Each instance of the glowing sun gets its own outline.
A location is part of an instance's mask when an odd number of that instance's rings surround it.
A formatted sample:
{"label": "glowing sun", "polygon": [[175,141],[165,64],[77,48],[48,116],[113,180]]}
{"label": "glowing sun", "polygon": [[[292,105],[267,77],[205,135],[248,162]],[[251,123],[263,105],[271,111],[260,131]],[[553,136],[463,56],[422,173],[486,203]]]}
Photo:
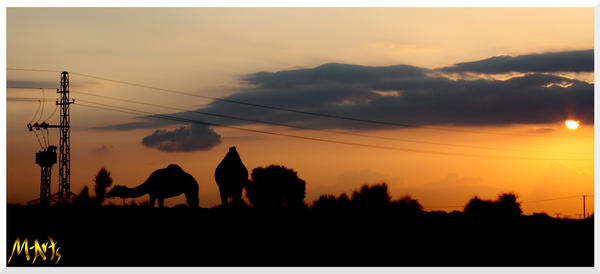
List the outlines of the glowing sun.
{"label": "glowing sun", "polygon": [[580,124],[579,121],[571,120],[566,120],[565,123],[565,125],[568,129],[573,130],[577,129],[578,128]]}

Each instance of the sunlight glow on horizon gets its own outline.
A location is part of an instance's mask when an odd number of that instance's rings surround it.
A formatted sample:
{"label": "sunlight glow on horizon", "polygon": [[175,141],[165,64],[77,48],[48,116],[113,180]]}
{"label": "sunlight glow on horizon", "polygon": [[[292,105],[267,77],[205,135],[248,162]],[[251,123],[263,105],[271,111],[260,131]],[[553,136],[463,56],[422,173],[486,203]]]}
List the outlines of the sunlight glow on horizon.
{"label": "sunlight glow on horizon", "polygon": [[[184,124],[157,124],[159,127],[130,130],[93,130],[114,124],[143,122],[138,115],[84,107],[79,100],[89,98],[79,91],[150,104],[126,106],[145,111],[163,113],[167,111],[158,105],[182,109],[202,109],[212,105],[211,97],[226,98],[241,91],[260,92],[241,78],[261,72],[273,73],[297,70],[315,71],[316,67],[332,63],[373,67],[405,65],[424,72],[426,79],[460,85],[463,80],[489,82],[525,77],[528,73],[490,70],[458,73],[439,69],[461,63],[475,62],[497,56],[513,56],[593,49],[593,8],[471,8],[467,9],[429,8],[325,8],[171,8],[167,9],[79,8],[12,8],[7,10],[7,67],[65,69],[70,71],[200,95],[194,99],[106,81],[72,75],[71,90],[77,103],[71,107],[71,189],[76,193],[94,184],[93,179],[101,167],[107,168],[114,177],[114,183],[134,187],[142,183],[154,170],[176,163],[198,180],[202,208],[220,204],[219,191],[213,171],[231,146],[236,146],[249,173],[255,168],[278,164],[294,169],[307,184],[305,202],[312,204],[322,194],[350,194],[364,184],[387,183],[394,198],[409,194],[424,206],[463,205],[476,195],[483,199],[495,199],[500,192],[513,191],[525,202],[593,193],[593,123],[589,123],[578,104],[566,104],[538,117],[561,117],[544,123],[535,123],[518,115],[497,114],[499,121],[507,117],[517,117],[515,124],[500,125],[484,116],[474,118],[478,123],[459,123],[446,116],[441,119],[450,123],[430,126],[448,129],[443,131],[424,128],[364,127],[314,119],[316,127],[332,127],[324,131],[310,131],[259,124],[238,124],[244,128],[403,149],[391,150],[312,141],[224,128],[214,128],[222,142],[210,149],[185,152],[164,152],[140,142],[158,130],[173,132]],[[57,93],[35,89],[7,89],[6,94],[6,174],[8,203],[23,203],[40,196],[40,168],[32,158],[39,149],[36,136],[24,127],[32,118],[52,116],[48,123],[59,123],[59,113],[49,114],[55,108],[53,100],[40,105],[35,99],[57,98]],[[581,72],[539,72],[545,84],[559,82],[545,88],[535,82],[535,89],[563,92],[570,82],[594,83],[594,71]],[[6,74],[11,86],[58,86],[59,73],[10,70]],[[523,204],[523,213],[543,212],[572,216],[581,212],[581,204],[573,199]],[[386,77],[380,82],[368,79],[360,81],[372,94],[364,93],[365,100],[398,101],[407,94],[399,84],[388,87]],[[221,112],[246,119],[246,113],[275,122],[287,121],[287,116],[280,117],[246,106]],[[341,96],[334,106],[352,109],[354,85],[334,80],[341,85],[353,85],[348,91],[335,90],[317,96]],[[415,116],[397,116],[400,121],[422,125],[438,112],[424,108],[415,110]],[[249,102],[288,107],[279,100],[238,97]],[[106,98],[88,97],[96,103],[122,105]],[[183,196],[165,201],[167,207],[183,203]],[[50,131],[49,142],[58,143],[59,131]],[[290,125],[311,126],[299,116]],[[316,90],[316,83],[305,86],[293,83],[298,89]],[[359,118],[377,117],[373,112],[360,113],[353,114]],[[57,187],[58,172],[54,166],[52,189]],[[38,37],[46,42],[40,47],[31,37]],[[296,100],[311,99],[310,91]],[[467,157],[460,154],[483,155],[487,157]],[[385,114],[389,109],[372,109]],[[353,134],[336,134],[347,129]],[[146,195],[135,202],[148,201]],[[418,153],[413,151],[432,151],[437,153]],[[501,134],[476,134],[480,131]],[[397,119],[391,116],[380,119]]]}
{"label": "sunlight glow on horizon", "polygon": [[565,122],[565,126],[570,130],[574,130],[578,128],[580,124],[580,122],[575,120],[566,120]]}

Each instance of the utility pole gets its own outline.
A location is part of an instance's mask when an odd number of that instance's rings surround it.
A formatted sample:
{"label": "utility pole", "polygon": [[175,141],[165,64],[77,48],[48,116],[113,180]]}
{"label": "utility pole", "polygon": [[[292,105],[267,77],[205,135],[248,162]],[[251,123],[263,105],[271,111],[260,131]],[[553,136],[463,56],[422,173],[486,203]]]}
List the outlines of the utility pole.
{"label": "utility pole", "polygon": [[583,199],[583,219],[587,218],[586,217],[585,205],[585,201],[586,195],[582,195]]}

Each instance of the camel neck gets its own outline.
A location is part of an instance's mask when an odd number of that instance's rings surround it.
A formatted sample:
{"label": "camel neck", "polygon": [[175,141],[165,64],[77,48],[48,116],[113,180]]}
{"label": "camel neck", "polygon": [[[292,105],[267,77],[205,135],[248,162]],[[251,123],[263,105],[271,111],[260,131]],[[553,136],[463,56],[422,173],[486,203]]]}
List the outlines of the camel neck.
{"label": "camel neck", "polygon": [[128,191],[127,196],[130,198],[134,198],[142,196],[147,193],[147,190],[146,192],[143,184],[133,188],[128,188]]}

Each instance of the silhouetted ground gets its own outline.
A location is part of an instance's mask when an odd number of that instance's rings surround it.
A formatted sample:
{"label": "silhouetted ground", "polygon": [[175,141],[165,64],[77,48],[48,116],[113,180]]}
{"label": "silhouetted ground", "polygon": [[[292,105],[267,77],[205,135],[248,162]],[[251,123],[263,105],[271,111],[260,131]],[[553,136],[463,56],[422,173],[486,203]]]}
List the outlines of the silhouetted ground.
{"label": "silhouetted ground", "polygon": [[[416,214],[402,214],[393,210],[361,210],[351,209],[319,210],[299,209],[295,210],[261,211],[251,208],[231,209],[117,207],[57,208],[17,207],[9,205],[7,211],[7,256],[10,256],[15,238],[44,239],[50,236],[57,240],[62,257],[58,265],[67,266],[593,266],[593,219],[581,220],[556,219],[542,216],[519,216],[507,218],[488,218],[471,216],[460,213],[423,212]],[[32,266],[22,255],[15,257],[8,266],[21,265]],[[38,258],[34,266],[48,265]]]}

